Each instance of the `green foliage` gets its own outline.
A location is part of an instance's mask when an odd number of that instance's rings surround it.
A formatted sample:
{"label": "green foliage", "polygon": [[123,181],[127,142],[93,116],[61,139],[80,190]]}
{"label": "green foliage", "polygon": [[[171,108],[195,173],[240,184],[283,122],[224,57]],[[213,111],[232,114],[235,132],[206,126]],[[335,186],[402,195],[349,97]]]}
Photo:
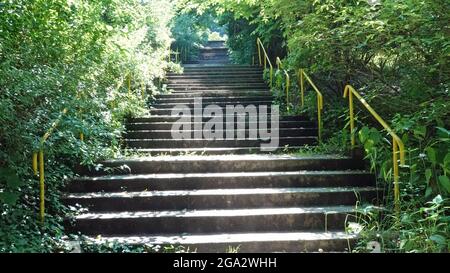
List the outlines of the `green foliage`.
{"label": "green foliage", "polygon": [[[16,0],[0,3],[0,124],[0,214],[0,252],[46,252],[58,247],[63,231],[60,222],[65,210],[60,201],[60,190],[73,175],[72,169],[77,163],[88,165],[102,158],[117,156],[120,152],[119,138],[123,130],[123,120],[127,117],[140,114],[146,109],[145,97],[157,89],[154,82],[164,77],[165,70],[171,66],[165,61],[170,43],[169,22],[172,16],[171,1],[161,0],[143,2],[136,0],[98,0],[94,1],[80,0],[69,1],[63,0]],[[61,117],[59,125],[45,143],[46,223],[42,226],[38,222],[39,184],[31,169],[31,155],[39,146],[40,139],[59,116],[64,107],[69,109],[68,113]],[[131,87],[128,91],[127,78],[131,76]],[[79,140],[79,133],[84,133],[85,142]],[[142,94],[142,86],[146,87],[147,94]]]}
{"label": "green foliage", "polygon": [[171,23],[171,32],[174,40],[172,44],[172,49],[177,50],[181,52],[181,57],[183,61],[188,61],[196,59],[198,55],[200,47],[206,44],[207,40],[219,40],[223,39],[224,31],[223,27],[219,26],[217,20],[212,12],[200,12],[197,10],[193,10],[185,3],[180,2],[177,7],[178,9],[177,15],[173,19]]}
{"label": "green foliage", "polygon": [[124,244],[120,242],[116,241],[104,243],[99,244],[86,241],[82,241],[81,246],[82,252],[89,253],[184,253],[193,252],[188,248],[183,247],[185,246],[173,245],[153,245],[149,244],[139,245],[134,245]]}

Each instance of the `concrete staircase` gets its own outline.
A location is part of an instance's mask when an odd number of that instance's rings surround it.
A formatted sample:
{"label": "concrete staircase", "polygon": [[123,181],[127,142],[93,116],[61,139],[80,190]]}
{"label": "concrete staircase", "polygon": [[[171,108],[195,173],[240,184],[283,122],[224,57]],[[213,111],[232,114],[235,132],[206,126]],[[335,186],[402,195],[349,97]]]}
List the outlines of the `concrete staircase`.
{"label": "concrete staircase", "polygon": [[199,64],[206,65],[211,64],[215,65],[220,64],[229,64],[228,52],[228,48],[226,48],[223,41],[209,41],[205,46],[201,48],[199,54],[198,59],[194,60],[188,60],[188,64]]}
{"label": "concrete staircase", "polygon": [[[218,105],[225,109],[225,105],[241,105],[245,107],[249,105],[259,106],[266,105],[270,108],[274,99],[262,77],[262,70],[258,67],[233,65],[198,65],[185,67],[182,75],[172,73],[168,75],[168,88],[172,93],[157,95],[151,107],[149,117],[131,119],[127,125],[127,132],[125,139],[127,146],[141,152],[156,154],[164,153],[169,154],[191,153],[214,154],[222,154],[226,153],[239,154],[261,152],[260,145],[268,142],[261,139],[249,139],[249,129],[253,124],[247,123],[245,128],[239,130],[245,131],[245,138],[238,138],[231,140],[225,139],[226,131],[225,127],[218,131],[222,132],[223,140],[188,139],[181,140],[171,139],[171,129],[179,117],[171,115],[172,110],[184,106],[193,108],[195,99],[201,97],[202,101],[202,107],[209,105]],[[282,116],[279,122],[279,150],[289,150],[301,148],[305,145],[314,145],[317,141],[317,123],[302,116]],[[201,117],[196,121],[197,116],[192,114],[192,135],[194,135],[196,126],[195,121],[203,126],[210,118]],[[225,123],[227,116],[227,112],[221,118]]]}
{"label": "concrete staircase", "polygon": [[[344,233],[345,222],[352,219],[356,202],[375,202],[378,194],[373,175],[365,171],[364,162],[360,159],[335,155],[298,156],[278,154],[264,154],[259,148],[264,139],[206,140],[202,139],[176,140],[171,138],[170,129],[178,117],[170,117],[170,109],[185,104],[192,108],[194,98],[201,96],[204,105],[215,104],[270,105],[273,99],[262,77],[262,71],[256,67],[206,63],[208,64],[186,66],[183,74],[169,74],[168,88],[172,90],[170,94],[158,95],[152,105],[150,116],[129,120],[125,140],[127,145],[150,156],[146,156],[104,161],[102,170],[80,170],[81,176],[68,185],[64,199],[66,205],[83,207],[88,210],[73,217],[67,224],[68,231],[81,233],[91,237],[94,242],[116,241],[128,244],[163,244],[182,245],[198,252],[224,252],[231,247],[243,252],[347,251],[358,235]],[[316,123],[301,116],[283,116],[280,121],[280,146],[288,145],[291,149],[315,144],[317,140]],[[217,60],[215,55],[207,55],[210,60]],[[222,46],[212,43],[209,47]]]}

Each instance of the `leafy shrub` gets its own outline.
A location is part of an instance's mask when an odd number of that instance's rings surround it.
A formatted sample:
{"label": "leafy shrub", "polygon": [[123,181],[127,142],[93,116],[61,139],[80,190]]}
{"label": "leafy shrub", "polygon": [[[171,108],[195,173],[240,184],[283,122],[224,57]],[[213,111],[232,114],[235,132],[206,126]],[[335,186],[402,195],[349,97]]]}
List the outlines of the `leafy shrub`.
{"label": "leafy shrub", "polygon": [[[127,117],[141,114],[145,111],[146,97],[157,89],[154,83],[164,77],[165,69],[170,66],[166,61],[171,38],[168,25],[172,15],[170,1],[160,0],[143,2],[136,0],[98,0],[94,1],[80,0],[69,1],[63,0],[17,0],[0,3],[0,214],[0,252],[47,252],[60,247],[59,239],[64,235],[61,223],[66,208],[60,203],[60,191],[68,180],[74,175],[72,169],[77,164],[89,165],[100,159],[120,155],[120,136],[123,130],[123,120]],[[38,180],[32,176],[31,154],[39,148],[40,139],[59,116],[64,107],[69,112],[60,118],[61,122],[45,144],[46,219],[45,224],[41,226],[38,219],[39,189]],[[79,133],[84,133],[85,142],[79,140]]]}

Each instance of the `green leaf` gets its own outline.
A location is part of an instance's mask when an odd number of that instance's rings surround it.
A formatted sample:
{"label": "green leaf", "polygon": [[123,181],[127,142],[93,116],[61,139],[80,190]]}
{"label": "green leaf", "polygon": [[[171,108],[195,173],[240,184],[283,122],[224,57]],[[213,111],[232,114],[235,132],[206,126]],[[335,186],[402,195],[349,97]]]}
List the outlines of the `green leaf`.
{"label": "green leaf", "polygon": [[426,198],[430,196],[433,192],[433,191],[432,187],[429,186],[426,188],[425,195]]}
{"label": "green leaf", "polygon": [[369,135],[370,131],[368,127],[364,126],[363,129],[362,127],[358,133],[359,138],[362,143],[364,143],[367,139]]}
{"label": "green leaf", "polygon": [[444,169],[448,170],[450,166],[450,153],[447,153],[443,161],[443,165]]}
{"label": "green leaf", "polygon": [[431,235],[429,239],[433,241],[439,245],[444,245],[446,244],[446,240],[444,236],[437,234]]}
{"label": "green leaf", "polygon": [[430,169],[426,169],[425,171],[425,175],[427,184],[428,184],[432,175],[432,170]]}
{"label": "green leaf", "polygon": [[425,137],[426,133],[426,126],[417,126],[416,128],[415,126],[413,133],[414,131],[414,136],[415,136],[420,139],[423,139]]}
{"label": "green leaf", "polygon": [[433,204],[440,204],[444,201],[443,200],[441,195],[437,195],[432,201]]}
{"label": "green leaf", "polygon": [[369,138],[370,136],[370,138],[374,143],[375,144],[379,143],[380,142],[382,138],[380,132],[375,128],[371,128]]}
{"label": "green leaf", "polygon": [[439,183],[442,187],[446,189],[447,193],[450,193],[450,180],[448,176],[443,175],[438,177]]}
{"label": "green leaf", "polygon": [[427,153],[429,159],[433,165],[436,164],[437,160],[436,157],[436,153],[435,149],[431,147],[428,147],[425,149]]}
{"label": "green leaf", "polygon": [[438,131],[438,135],[443,138],[449,138],[450,136],[450,131],[444,128],[440,127],[436,127]]}

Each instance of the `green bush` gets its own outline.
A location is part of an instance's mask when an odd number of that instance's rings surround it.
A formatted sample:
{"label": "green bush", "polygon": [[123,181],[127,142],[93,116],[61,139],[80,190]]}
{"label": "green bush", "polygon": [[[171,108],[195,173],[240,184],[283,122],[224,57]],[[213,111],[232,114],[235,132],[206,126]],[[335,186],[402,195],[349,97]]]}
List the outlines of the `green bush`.
{"label": "green bush", "polygon": [[[64,235],[61,220],[66,210],[60,201],[60,190],[73,175],[73,167],[77,164],[90,165],[102,158],[118,156],[120,152],[120,136],[123,130],[123,119],[145,112],[146,98],[157,89],[154,82],[164,77],[165,69],[170,66],[166,61],[171,39],[168,27],[172,14],[170,1],[160,0],[143,2],[136,0],[70,0],[17,0],[0,3],[0,203],[0,252],[48,252],[60,248],[59,239]],[[61,122],[45,144],[46,219],[44,226],[40,225],[38,216],[39,192],[38,179],[32,175],[31,156],[39,147],[40,139],[58,117],[63,109],[68,107],[68,113],[60,118]],[[78,140],[81,132],[85,135],[85,142]],[[128,77],[132,86],[128,91]],[[142,93],[142,86],[146,87],[146,94]]]}

